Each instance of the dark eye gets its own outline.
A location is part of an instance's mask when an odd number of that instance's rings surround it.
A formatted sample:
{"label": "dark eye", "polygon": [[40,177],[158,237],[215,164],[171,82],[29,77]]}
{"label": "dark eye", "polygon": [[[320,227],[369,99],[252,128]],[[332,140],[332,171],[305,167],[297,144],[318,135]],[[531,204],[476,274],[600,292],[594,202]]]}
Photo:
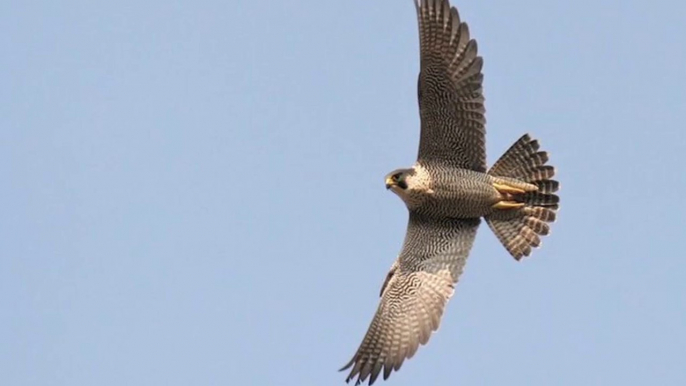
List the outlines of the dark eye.
{"label": "dark eye", "polygon": [[396,182],[400,179],[400,174],[396,174],[392,176],[392,179],[395,183]]}

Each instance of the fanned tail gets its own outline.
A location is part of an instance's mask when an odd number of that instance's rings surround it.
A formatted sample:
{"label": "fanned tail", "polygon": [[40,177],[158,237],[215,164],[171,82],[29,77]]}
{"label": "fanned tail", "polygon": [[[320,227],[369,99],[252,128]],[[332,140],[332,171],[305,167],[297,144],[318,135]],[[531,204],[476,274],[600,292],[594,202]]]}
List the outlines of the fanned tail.
{"label": "fanned tail", "polygon": [[540,144],[526,133],[507,150],[488,172],[491,176],[500,178],[502,183],[512,186],[521,186],[523,182],[537,188],[522,189],[526,191],[512,196],[513,200],[524,205],[513,209],[497,210],[484,218],[501,242],[515,259],[519,260],[524,256],[529,256],[533,247],[538,247],[541,243],[540,237],[548,234],[550,230],[550,223],[556,220],[556,214],[559,204],[559,197],[555,194],[559,188],[559,182],[553,179],[555,172],[554,166],[546,165],[549,155],[544,151],[539,151]]}

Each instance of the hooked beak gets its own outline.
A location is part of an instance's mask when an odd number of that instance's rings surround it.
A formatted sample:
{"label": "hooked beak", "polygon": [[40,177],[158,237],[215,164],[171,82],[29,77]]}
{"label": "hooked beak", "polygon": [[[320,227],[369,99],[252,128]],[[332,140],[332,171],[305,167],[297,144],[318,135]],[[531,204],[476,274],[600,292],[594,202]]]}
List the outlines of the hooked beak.
{"label": "hooked beak", "polygon": [[391,178],[390,176],[385,179],[385,183],[386,189],[390,189],[393,186],[397,184],[392,180],[392,176]]}

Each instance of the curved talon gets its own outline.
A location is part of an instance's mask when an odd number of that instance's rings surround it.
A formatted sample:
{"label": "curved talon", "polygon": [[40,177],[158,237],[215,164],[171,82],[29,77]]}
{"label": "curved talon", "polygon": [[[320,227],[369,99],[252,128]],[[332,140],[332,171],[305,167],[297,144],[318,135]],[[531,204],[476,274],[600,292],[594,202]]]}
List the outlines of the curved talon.
{"label": "curved talon", "polygon": [[493,183],[493,187],[499,192],[502,194],[521,194],[526,193],[526,191],[522,189],[508,185],[496,183]]}
{"label": "curved talon", "polygon": [[519,208],[525,205],[524,203],[512,201],[500,201],[493,205],[494,210],[495,209],[510,209]]}

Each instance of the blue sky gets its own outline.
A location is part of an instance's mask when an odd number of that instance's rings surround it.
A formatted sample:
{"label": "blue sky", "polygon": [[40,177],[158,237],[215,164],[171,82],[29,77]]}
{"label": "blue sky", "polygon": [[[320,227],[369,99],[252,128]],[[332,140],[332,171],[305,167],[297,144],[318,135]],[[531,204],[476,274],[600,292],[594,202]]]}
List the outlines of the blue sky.
{"label": "blue sky", "polygon": [[[0,377],[3,385],[341,385],[346,374],[335,371],[352,357],[376,308],[379,288],[402,243],[408,214],[400,200],[383,188],[383,177],[388,171],[414,163],[418,138],[416,87],[419,38],[411,0],[309,2],[129,1],[4,2],[0,6],[0,208]],[[438,332],[387,384],[538,385],[686,385],[686,289],[683,241],[686,224],[686,135],[686,43],[685,4],[675,1],[496,1],[454,1],[478,42],[484,61],[489,163],[526,131],[539,138],[558,170],[563,204],[553,231],[531,258],[516,264],[485,225],[481,227],[471,256]]]}

